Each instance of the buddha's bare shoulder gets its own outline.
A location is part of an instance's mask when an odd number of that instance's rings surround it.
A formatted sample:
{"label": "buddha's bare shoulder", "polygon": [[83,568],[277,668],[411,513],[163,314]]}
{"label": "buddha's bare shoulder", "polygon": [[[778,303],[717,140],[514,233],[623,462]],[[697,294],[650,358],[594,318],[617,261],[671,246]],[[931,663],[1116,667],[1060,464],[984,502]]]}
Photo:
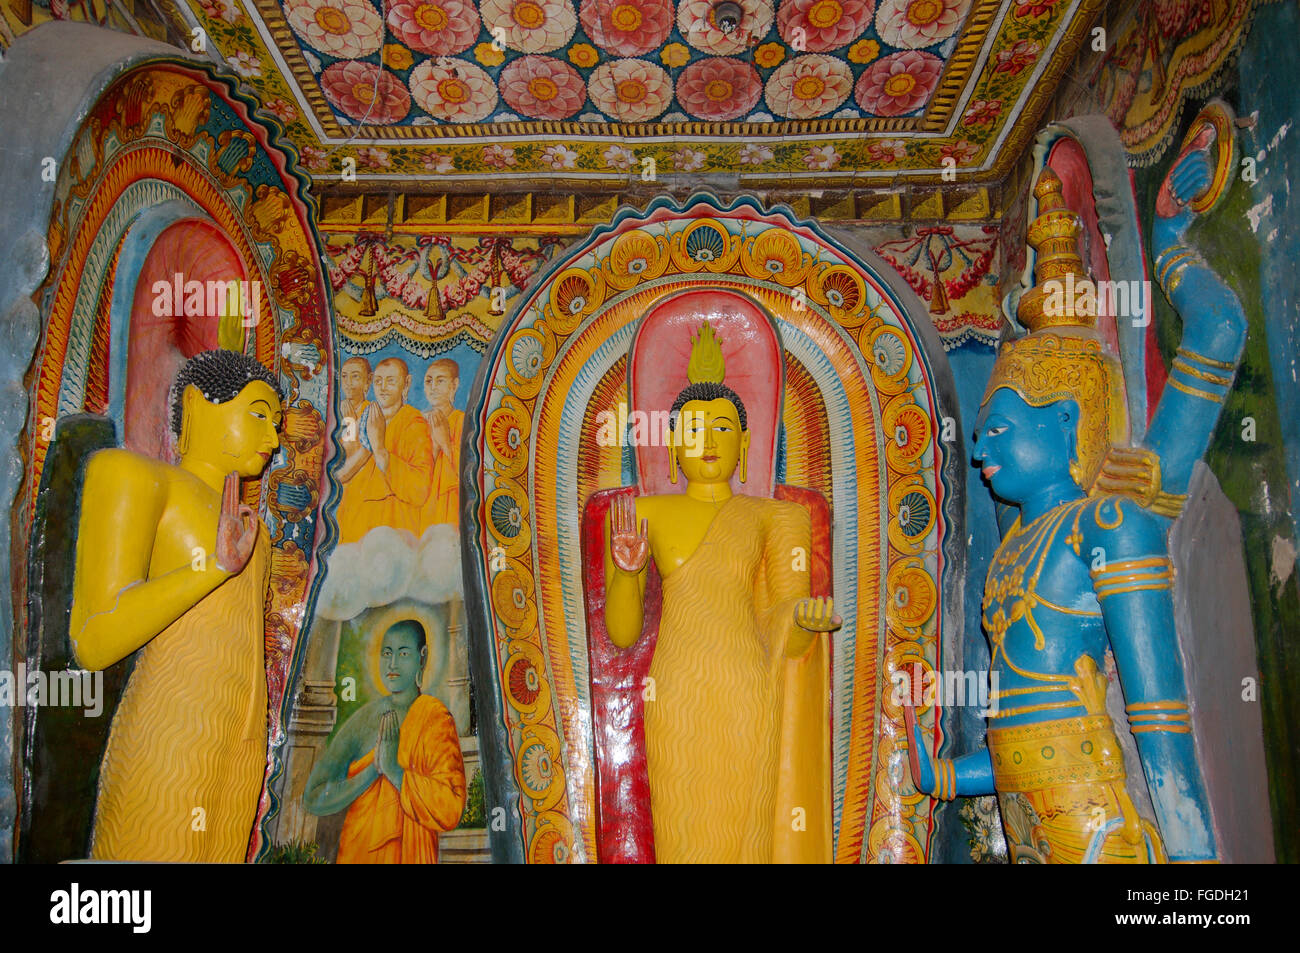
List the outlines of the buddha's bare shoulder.
{"label": "buddha's bare shoulder", "polygon": [[89,459],[86,470],[86,484],[124,481],[128,490],[144,484],[159,484],[166,481],[178,468],[152,457],[124,448],[108,448],[95,452]]}

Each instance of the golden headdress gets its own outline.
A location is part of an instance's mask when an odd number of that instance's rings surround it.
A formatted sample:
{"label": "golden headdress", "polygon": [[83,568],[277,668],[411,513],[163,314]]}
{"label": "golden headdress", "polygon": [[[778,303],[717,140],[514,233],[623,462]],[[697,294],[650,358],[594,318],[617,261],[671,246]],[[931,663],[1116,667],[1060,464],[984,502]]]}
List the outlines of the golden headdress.
{"label": "golden headdress", "polygon": [[986,404],[997,388],[1010,388],[1032,407],[1042,407],[1066,398],[1076,401],[1080,416],[1076,433],[1077,459],[1070,464],[1070,473],[1082,489],[1090,490],[1112,445],[1126,442],[1128,434],[1127,412],[1122,387],[1122,373],[1117,360],[1105,351],[1095,331],[1096,290],[1084,271],[1076,241],[1083,228],[1079,217],[1064,204],[1061,181],[1049,167],[1042,170],[1034,189],[1040,211],[1028,230],[1028,243],[1037,250],[1036,286],[1022,296],[1017,307],[1017,319],[1031,333],[1002,345],[982,402]]}

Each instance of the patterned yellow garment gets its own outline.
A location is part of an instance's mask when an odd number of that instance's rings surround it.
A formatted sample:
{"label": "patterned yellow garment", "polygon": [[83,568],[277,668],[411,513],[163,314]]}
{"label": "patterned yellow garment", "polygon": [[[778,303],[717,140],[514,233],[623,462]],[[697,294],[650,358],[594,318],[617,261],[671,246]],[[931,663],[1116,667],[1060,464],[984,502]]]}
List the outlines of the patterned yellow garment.
{"label": "patterned yellow garment", "polygon": [[1151,822],[1139,816],[1127,792],[1123,755],[1108,715],[1100,714],[1008,728],[990,728],[987,737],[1012,862],[1062,864],[1142,864],[1167,862],[1158,831]]}
{"label": "patterned yellow garment", "polygon": [[645,738],[657,862],[765,863],[775,861],[825,862],[830,858],[828,671],[824,635],[800,660],[786,660],[784,651],[797,601],[809,594],[809,572],[796,569],[798,550],[808,551],[809,514],[796,504],[736,495],[718,512],[699,547],[682,566],[665,578],[659,635],[650,670],[656,693],[645,705]]}
{"label": "patterned yellow garment", "polygon": [[267,765],[267,688],[265,672],[263,611],[269,567],[269,538],[263,525],[246,569],[222,584],[141,649],[113,722],[101,769],[91,856],[96,859],[180,862],[242,862],[246,855]]}

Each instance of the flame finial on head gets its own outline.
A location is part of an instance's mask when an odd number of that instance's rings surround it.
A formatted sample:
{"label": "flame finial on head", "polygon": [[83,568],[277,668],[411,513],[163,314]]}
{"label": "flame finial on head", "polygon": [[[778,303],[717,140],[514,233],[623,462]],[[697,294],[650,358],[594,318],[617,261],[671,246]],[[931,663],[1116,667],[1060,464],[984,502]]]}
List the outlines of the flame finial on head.
{"label": "flame finial on head", "polygon": [[700,328],[698,334],[692,336],[693,342],[687,372],[688,379],[691,384],[708,383],[722,383],[725,375],[725,364],[721,346],[721,339],[717,337],[709,323],[705,321]]}

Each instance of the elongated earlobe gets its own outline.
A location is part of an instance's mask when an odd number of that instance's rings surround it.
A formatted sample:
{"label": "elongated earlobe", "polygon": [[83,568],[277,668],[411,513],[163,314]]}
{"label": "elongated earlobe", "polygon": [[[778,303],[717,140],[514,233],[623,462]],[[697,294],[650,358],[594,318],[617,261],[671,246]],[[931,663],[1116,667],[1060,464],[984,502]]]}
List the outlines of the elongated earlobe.
{"label": "elongated earlobe", "polygon": [[179,456],[183,456],[188,452],[193,422],[193,416],[192,409],[195,396],[190,389],[193,385],[188,385],[182,395],[182,417],[180,433],[177,439],[177,452]]}
{"label": "elongated earlobe", "polygon": [[748,431],[744,431],[741,438],[739,466],[739,480],[743,485],[747,479],[747,469],[748,455],[750,443],[750,435]]}
{"label": "elongated earlobe", "polygon": [[669,430],[666,443],[668,452],[669,462],[669,472],[670,482],[675,485],[678,481],[678,471],[673,438],[673,431]]}

